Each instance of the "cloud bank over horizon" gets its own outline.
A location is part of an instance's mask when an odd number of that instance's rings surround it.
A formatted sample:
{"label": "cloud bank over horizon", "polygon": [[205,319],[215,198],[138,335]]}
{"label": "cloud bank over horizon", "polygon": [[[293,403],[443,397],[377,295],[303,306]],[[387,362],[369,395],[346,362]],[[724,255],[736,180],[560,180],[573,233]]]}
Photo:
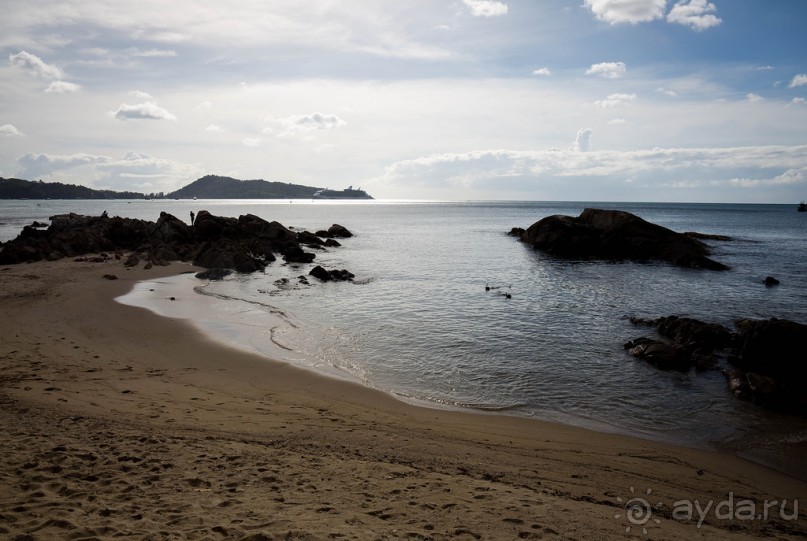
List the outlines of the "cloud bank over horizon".
{"label": "cloud bank over horizon", "polygon": [[[0,175],[78,183],[97,188],[169,192],[207,173],[334,187],[361,185],[378,198],[437,199],[564,199],[787,202],[806,198],[807,53],[803,53],[800,22],[807,14],[807,6],[750,1],[742,4],[716,0],[587,0],[574,7],[563,1],[425,0],[394,4],[357,0],[353,9],[325,0],[302,0],[294,5],[270,0],[257,8],[250,2],[235,0],[226,6],[203,0],[195,10],[168,7],[150,0],[123,8],[112,0],[10,1],[0,25],[5,64],[0,66],[0,141]],[[751,47],[745,38],[751,31],[771,37]]]}

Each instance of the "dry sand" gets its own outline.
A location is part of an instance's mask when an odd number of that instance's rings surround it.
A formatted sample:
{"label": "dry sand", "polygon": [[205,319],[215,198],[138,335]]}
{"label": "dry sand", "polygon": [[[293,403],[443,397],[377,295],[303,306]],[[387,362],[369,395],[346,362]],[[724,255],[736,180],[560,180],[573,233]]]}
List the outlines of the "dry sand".
{"label": "dry sand", "polygon": [[[159,317],[145,310],[114,303],[113,298],[130,290],[136,281],[192,270],[187,265],[127,270],[115,259],[104,263],[65,261],[14,266],[0,270],[0,427],[0,538],[7,539],[365,539],[738,539],[771,536],[788,539],[807,536],[804,510],[793,520],[794,498],[807,508],[807,484],[736,457],[526,419],[420,408],[349,382],[338,381],[210,342],[186,322]],[[721,512],[739,515],[738,500],[752,499],[760,515],[765,501],[787,499],[784,517],[778,505],[767,510],[768,517],[745,520],[716,518],[714,506],[732,496],[732,512],[724,502]],[[702,525],[696,509],[690,522],[671,517],[676,501],[697,499],[702,507],[713,504]],[[629,521],[624,503],[639,496],[655,506],[647,522]]]}

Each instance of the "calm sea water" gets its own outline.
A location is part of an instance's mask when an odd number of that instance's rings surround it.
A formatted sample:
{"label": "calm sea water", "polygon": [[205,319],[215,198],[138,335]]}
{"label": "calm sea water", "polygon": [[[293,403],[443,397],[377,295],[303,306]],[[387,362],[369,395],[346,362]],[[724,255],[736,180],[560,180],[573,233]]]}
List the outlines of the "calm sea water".
{"label": "calm sea water", "polygon": [[[274,341],[324,367],[335,367],[371,386],[404,398],[440,406],[470,408],[502,414],[530,416],[690,445],[718,448],[761,461],[807,479],[807,420],[770,412],[729,395],[721,372],[665,373],[625,354],[623,342],[653,332],[630,324],[628,317],[687,316],[731,326],[736,318],[786,318],[807,324],[807,216],[791,205],[469,202],[371,202],[139,201],[130,202],[0,201],[0,240],[9,240],[26,224],[60,212],[101,213],[156,220],[162,210],[187,220],[192,209],[230,216],[250,213],[300,229],[315,231],[339,222],[356,234],[339,248],[317,253],[316,262],[328,268],[345,268],[356,274],[356,282],[300,285],[296,278],[307,273],[312,265],[271,264],[264,273],[235,277],[203,287],[203,293],[252,309],[279,310],[288,315],[287,324],[271,335]],[[587,206],[625,210],[674,230],[729,235],[733,242],[711,242],[714,258],[732,267],[726,272],[685,270],[662,264],[567,262],[543,255],[505,235],[514,226],[527,227],[544,216],[559,214],[577,215]],[[260,350],[270,338],[267,332],[256,332],[253,344]],[[770,289],[760,282],[770,274],[782,283]]]}

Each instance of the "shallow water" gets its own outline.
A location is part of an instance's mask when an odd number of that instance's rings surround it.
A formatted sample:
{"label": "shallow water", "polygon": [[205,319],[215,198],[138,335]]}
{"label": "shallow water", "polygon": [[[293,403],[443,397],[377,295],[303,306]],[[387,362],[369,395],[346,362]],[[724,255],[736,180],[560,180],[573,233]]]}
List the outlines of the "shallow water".
{"label": "shallow water", "polygon": [[[235,277],[202,287],[209,299],[232,307],[217,312],[233,315],[276,311],[285,315],[269,334],[264,326],[221,333],[224,339],[248,345],[270,356],[287,355],[306,365],[343,371],[370,385],[401,397],[441,405],[536,417],[685,444],[730,450],[807,477],[807,420],[772,413],[734,398],[726,390],[724,377],[718,372],[665,373],[624,353],[623,342],[652,332],[629,324],[628,317],[689,316],[730,326],[735,318],[787,318],[807,324],[807,277],[803,255],[807,246],[807,217],[790,205],[740,205],[468,202],[455,203],[351,202],[142,201],[133,203],[103,202],[108,213],[155,220],[162,209],[186,220],[190,210],[205,208],[216,214],[234,216],[247,213],[312,231],[340,222],[356,234],[339,248],[317,253],[317,262],[327,268],[346,268],[356,274],[356,282],[287,286],[275,282],[284,277],[292,284],[312,266],[274,263],[263,273]],[[513,226],[525,227],[550,214],[578,215],[586,206],[626,210],[671,229],[732,236],[733,242],[710,241],[716,259],[732,267],[726,272],[684,270],[663,264],[568,262],[543,255],[505,235]],[[78,201],[22,204],[13,217],[7,209],[0,221],[18,225],[62,211],[99,213],[97,202],[84,211]],[[760,283],[767,274],[778,277],[782,285],[770,289]]]}

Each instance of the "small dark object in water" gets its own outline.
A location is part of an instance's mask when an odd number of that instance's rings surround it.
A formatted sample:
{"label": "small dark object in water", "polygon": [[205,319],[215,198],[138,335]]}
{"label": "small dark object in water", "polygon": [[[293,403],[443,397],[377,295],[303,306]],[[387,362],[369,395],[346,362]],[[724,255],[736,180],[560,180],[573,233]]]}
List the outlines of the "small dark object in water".
{"label": "small dark object in water", "polygon": [[118,278],[116,275],[112,274],[107,274],[103,275],[103,278],[109,280],[117,280]]}
{"label": "small dark object in water", "polygon": [[170,299],[168,300],[174,301],[177,299],[173,296],[172,296],[168,298]]}
{"label": "small dark object in water", "polygon": [[763,281],[763,282],[766,286],[770,286],[779,285],[781,281],[771,276],[767,276]]}

